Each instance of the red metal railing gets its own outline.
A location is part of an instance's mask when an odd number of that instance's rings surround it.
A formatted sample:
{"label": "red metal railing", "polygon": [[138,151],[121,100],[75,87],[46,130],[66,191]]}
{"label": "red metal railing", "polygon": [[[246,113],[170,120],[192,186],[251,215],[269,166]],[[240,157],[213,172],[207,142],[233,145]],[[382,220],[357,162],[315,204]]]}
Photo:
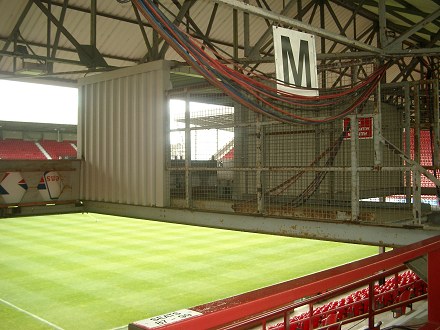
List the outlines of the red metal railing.
{"label": "red metal railing", "polygon": [[[268,287],[246,293],[233,297],[194,307],[189,310],[199,313],[199,315],[165,325],[147,327],[136,321],[129,325],[129,329],[236,329],[247,328],[259,324],[266,327],[268,321],[279,318],[283,319],[289,329],[290,313],[296,308],[308,304],[310,309],[313,313],[313,305],[320,301],[334,297],[355,290],[360,287],[368,285],[368,299],[366,296],[360,303],[369,308],[363,308],[368,312],[345,319],[343,323],[352,322],[369,316],[369,328],[374,328],[374,315],[396,308],[400,304],[394,304],[382,307],[375,304],[374,282],[380,279],[400,272],[406,269],[404,263],[428,254],[428,322],[440,324],[440,314],[436,311],[440,310],[440,281],[435,278],[440,271],[440,235],[416,243],[348,264]],[[412,302],[427,298],[424,293],[408,301]],[[305,297],[312,297],[299,303],[292,303]],[[309,329],[313,329],[313,324],[309,324]],[[308,322],[314,322],[311,317]]]}
{"label": "red metal railing", "polygon": [[[407,267],[401,266],[345,286],[281,308],[277,314],[273,311],[267,315],[260,315],[250,319],[244,320],[222,329],[229,329],[246,328],[259,325],[265,330],[269,319],[282,317],[284,321],[268,327],[269,330],[296,329],[305,330],[329,325],[326,321],[330,315],[334,314],[337,318],[333,322],[341,325],[368,318],[370,323],[374,325],[374,316],[420,300],[426,299],[426,284],[412,273],[408,271],[398,274]],[[289,318],[293,311],[304,306],[309,306],[309,311],[293,317]],[[399,303],[396,299],[407,290],[412,296]],[[347,292],[351,292],[348,296],[323,304],[322,300],[328,300]],[[391,275],[383,285],[376,284],[376,282]]]}

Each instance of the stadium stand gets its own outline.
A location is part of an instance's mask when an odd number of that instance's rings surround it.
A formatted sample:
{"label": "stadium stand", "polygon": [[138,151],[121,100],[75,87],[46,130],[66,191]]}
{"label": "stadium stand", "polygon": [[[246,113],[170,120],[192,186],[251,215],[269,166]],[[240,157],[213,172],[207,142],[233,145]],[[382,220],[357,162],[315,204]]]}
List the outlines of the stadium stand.
{"label": "stadium stand", "polygon": [[69,141],[64,141],[60,142],[51,140],[43,140],[39,142],[40,144],[46,151],[50,156],[53,159],[76,158],[77,151],[76,151],[72,145],[73,142]]}
{"label": "stadium stand", "polygon": [[[5,159],[14,160],[21,159],[36,160],[57,159],[76,158],[77,151],[75,150],[73,141],[64,141],[60,142],[49,140],[43,140],[39,142],[21,140],[19,139],[7,139],[5,140],[0,140],[0,159]],[[42,148],[41,150],[38,146],[38,143]],[[48,154],[50,158],[46,156]]]}
{"label": "stadium stand", "polygon": [[27,141],[16,139],[10,139],[6,140],[0,140],[0,159],[25,159],[42,160],[47,159],[41,150],[37,146],[34,141]]}
{"label": "stadium stand", "polygon": [[[429,130],[422,130],[419,132],[420,142],[420,164],[423,166],[432,166],[433,164],[432,160],[433,158],[432,146],[431,135]],[[412,159],[415,159],[415,142],[414,129],[411,129],[410,148],[410,154]],[[435,187],[435,184],[424,176],[421,176],[421,183],[422,187]]]}

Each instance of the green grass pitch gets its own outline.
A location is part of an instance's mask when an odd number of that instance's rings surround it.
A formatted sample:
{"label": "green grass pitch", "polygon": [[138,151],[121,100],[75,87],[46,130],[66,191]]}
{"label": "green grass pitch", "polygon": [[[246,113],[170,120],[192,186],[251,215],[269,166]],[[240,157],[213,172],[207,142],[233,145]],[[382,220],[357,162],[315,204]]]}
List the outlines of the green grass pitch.
{"label": "green grass pitch", "polygon": [[126,325],[130,322],[223,298],[266,286],[362,258],[377,253],[377,247],[327,242],[230,231],[95,214],[67,214],[57,215],[0,219],[0,329],[112,329]]}

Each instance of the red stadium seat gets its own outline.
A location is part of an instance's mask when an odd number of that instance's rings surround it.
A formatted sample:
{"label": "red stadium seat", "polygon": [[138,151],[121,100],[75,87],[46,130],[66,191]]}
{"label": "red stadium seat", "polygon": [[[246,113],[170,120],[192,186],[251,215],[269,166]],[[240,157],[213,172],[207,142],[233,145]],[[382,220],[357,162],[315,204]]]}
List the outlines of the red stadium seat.
{"label": "red stadium seat", "polygon": [[5,140],[0,140],[0,159],[10,159],[12,160],[21,159],[40,160],[47,159],[43,153],[37,146],[34,141],[27,141],[15,139],[7,139]]}
{"label": "red stadium seat", "polygon": [[77,152],[70,141],[64,141],[60,142],[51,140],[43,140],[39,142],[40,144],[51,157],[53,159],[76,158],[77,154]]}
{"label": "red stadium seat", "polygon": [[324,329],[329,330],[339,330],[341,326],[340,323],[336,323],[338,322],[337,315],[336,313],[332,313],[334,314],[330,314],[323,322],[323,326],[328,326]]}
{"label": "red stadium seat", "polygon": [[[393,315],[393,317],[396,318],[406,313],[406,308],[410,306],[411,305],[411,309],[412,309],[412,305],[411,304],[405,304],[393,310],[392,309]],[[397,302],[403,302],[409,300],[411,293],[411,291],[409,290],[405,290],[398,298]]]}

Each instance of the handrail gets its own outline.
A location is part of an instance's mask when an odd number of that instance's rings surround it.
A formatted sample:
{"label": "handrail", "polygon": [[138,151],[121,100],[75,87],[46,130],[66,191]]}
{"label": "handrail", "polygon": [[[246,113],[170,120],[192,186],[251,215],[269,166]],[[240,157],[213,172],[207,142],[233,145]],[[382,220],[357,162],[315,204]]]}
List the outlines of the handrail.
{"label": "handrail", "polygon": [[408,268],[402,264],[401,266],[395,267],[391,269],[368,277],[359,281],[354,282],[332,290],[329,290],[325,292],[303,300],[299,302],[294,302],[273,310],[267,311],[262,313],[240,321],[234,322],[233,326],[227,325],[219,329],[229,329],[251,324],[254,322],[258,322],[263,319],[275,318],[278,316],[282,316],[287,311],[292,311],[297,308],[307,305],[314,304],[320,301],[323,301],[346,292],[352,291],[360,287],[383,278],[398,273]]}
{"label": "handrail", "polygon": [[[440,251],[440,235],[364,259],[299,278],[228,298],[191,308],[195,312],[200,313],[200,315],[178,321],[164,326],[154,327],[154,329],[203,329],[220,328],[239,320],[246,319],[255,315],[279,308],[304,297],[318,295],[319,292],[334,290],[339,287],[374,276],[383,276],[383,271],[400,266],[406,262],[427,254]],[[129,325],[129,329],[152,329],[135,322]]]}

